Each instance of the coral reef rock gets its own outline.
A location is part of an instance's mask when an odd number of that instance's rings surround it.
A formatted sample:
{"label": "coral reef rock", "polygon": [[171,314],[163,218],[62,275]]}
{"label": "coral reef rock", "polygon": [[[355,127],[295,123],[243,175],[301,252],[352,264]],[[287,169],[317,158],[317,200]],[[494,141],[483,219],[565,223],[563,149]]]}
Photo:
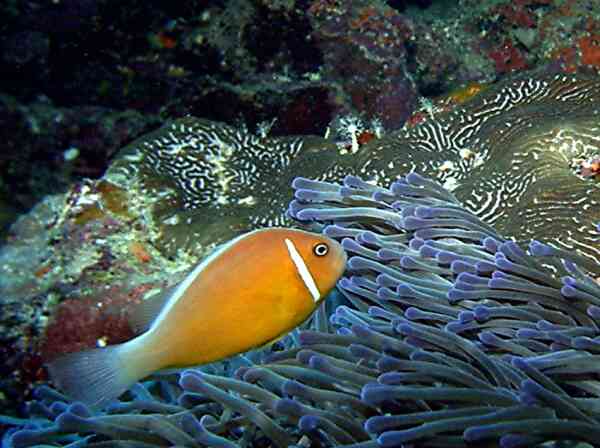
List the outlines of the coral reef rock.
{"label": "coral reef rock", "polygon": [[157,245],[167,254],[194,244],[224,241],[239,232],[265,225],[280,225],[289,222],[283,211],[290,198],[289,183],[296,175],[304,173],[323,181],[339,181],[347,174],[359,175],[371,182],[391,182],[399,176],[414,171],[438,179],[470,210],[507,236],[522,239],[540,238],[551,239],[563,249],[577,248],[597,261],[600,257],[594,225],[600,218],[597,205],[600,200],[600,192],[595,178],[581,175],[581,167],[599,155],[600,137],[595,131],[600,107],[600,80],[581,77],[557,75],[552,77],[517,77],[484,90],[473,98],[447,112],[439,112],[433,107],[420,123],[373,140],[353,151],[320,137],[272,137],[257,135],[223,124],[192,118],[177,120],[131,144],[107,174],[114,182],[154,198],[153,215],[158,231]]}

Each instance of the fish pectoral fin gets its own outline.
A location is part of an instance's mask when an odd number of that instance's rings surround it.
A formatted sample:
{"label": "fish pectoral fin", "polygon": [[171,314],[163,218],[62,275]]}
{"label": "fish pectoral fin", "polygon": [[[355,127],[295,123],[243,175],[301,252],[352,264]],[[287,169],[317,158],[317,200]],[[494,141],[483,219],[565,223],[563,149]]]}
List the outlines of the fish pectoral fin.
{"label": "fish pectoral fin", "polygon": [[270,340],[265,343],[254,348],[255,349],[262,349],[267,348],[278,342],[284,338],[288,333],[283,333],[283,334],[276,337]]}
{"label": "fish pectoral fin", "polygon": [[175,285],[148,298],[143,300],[131,310],[128,316],[128,322],[130,326],[136,334],[140,334],[148,330],[152,325],[152,324],[172,295],[178,284]]}

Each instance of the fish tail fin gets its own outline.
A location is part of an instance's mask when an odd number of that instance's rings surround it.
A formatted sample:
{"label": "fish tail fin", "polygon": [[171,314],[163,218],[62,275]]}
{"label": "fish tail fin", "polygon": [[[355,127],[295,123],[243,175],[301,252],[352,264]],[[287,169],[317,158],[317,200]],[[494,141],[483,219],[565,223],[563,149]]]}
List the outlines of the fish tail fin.
{"label": "fish tail fin", "polygon": [[94,408],[101,408],[130,388],[141,376],[135,374],[135,370],[130,363],[125,362],[129,348],[128,343],[124,343],[106,347],[67,354],[49,363],[48,368],[53,383],[73,400],[80,401]]}

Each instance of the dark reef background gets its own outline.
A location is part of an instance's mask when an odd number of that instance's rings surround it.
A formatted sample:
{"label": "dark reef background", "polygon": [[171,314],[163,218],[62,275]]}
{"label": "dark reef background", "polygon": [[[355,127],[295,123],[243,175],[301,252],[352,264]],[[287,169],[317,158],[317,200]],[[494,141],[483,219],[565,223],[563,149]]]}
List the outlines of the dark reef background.
{"label": "dark reef background", "polygon": [[380,117],[387,129],[397,129],[413,114],[420,99],[444,95],[471,82],[492,82],[515,72],[543,66],[571,71],[597,68],[600,64],[600,6],[594,1],[541,0],[497,1],[307,1],[137,1],[83,0],[29,1],[2,1],[0,32],[1,64],[0,119],[3,147],[0,157],[0,223],[4,231],[17,214],[25,211],[47,194],[65,190],[75,179],[100,177],[119,148],[168,119],[190,115],[234,124],[243,121],[252,129],[257,123],[278,118],[271,131],[276,135],[324,133],[326,126],[339,114],[354,112]]}

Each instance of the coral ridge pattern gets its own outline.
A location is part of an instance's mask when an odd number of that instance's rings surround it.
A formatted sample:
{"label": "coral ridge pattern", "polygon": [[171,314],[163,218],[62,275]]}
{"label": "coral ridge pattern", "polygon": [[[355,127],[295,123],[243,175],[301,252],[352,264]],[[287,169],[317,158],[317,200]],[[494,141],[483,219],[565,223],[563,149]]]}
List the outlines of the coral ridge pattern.
{"label": "coral ridge pattern", "polygon": [[579,175],[581,163],[599,156],[598,116],[600,109],[600,79],[569,75],[537,77],[517,77],[490,88],[449,112],[432,113],[432,117],[413,127],[406,127],[363,145],[354,153],[342,149],[332,141],[319,137],[281,137],[257,136],[244,129],[189,117],[176,121],[130,145],[108,173],[141,180],[142,190],[162,199],[154,205],[154,215],[161,234],[157,244],[168,254],[179,248],[224,241],[239,233],[260,226],[284,225],[290,222],[283,211],[290,198],[288,186],[295,176],[305,172],[318,180],[338,182],[347,174],[358,175],[371,182],[387,184],[403,174],[414,171],[439,180],[469,209],[504,235],[521,239],[550,238],[561,248],[578,250],[597,261],[600,257],[594,223],[599,221],[600,190],[596,183]]}

